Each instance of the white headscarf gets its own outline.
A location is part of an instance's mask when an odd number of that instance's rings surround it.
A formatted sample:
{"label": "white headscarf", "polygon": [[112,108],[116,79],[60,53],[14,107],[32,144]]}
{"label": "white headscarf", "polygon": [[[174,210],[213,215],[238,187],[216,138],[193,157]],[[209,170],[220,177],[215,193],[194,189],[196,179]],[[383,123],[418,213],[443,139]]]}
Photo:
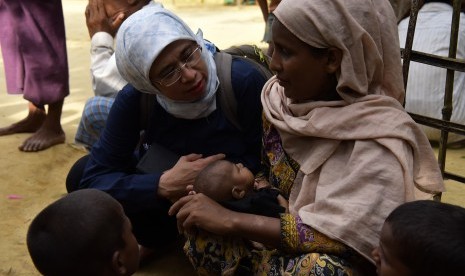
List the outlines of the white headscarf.
{"label": "white headscarf", "polygon": [[[201,118],[207,116],[216,109],[216,104],[215,95],[219,84],[213,54],[215,47],[204,40],[200,29],[196,36],[189,27],[177,16],[171,12],[161,7],[149,7],[138,11],[130,16],[121,26],[118,33],[115,52],[117,68],[124,79],[140,91],[145,93],[156,94],[158,103],[169,113],[178,118],[191,119]],[[157,57],[168,44],[181,39],[196,41],[196,43],[202,47],[202,58],[206,62],[208,69],[208,78],[204,97],[199,100],[193,102],[179,101],[172,100],[163,95],[151,82],[149,76],[150,68]]]}

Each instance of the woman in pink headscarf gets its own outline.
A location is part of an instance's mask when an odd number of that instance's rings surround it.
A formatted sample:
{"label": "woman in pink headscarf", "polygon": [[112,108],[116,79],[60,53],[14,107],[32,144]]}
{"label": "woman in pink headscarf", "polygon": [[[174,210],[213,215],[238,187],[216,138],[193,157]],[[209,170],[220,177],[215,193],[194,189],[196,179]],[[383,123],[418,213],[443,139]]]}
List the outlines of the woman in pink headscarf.
{"label": "woman in pink headscarf", "polygon": [[[264,118],[263,152],[266,179],[289,198],[289,211],[278,219],[233,212],[222,207],[202,194],[193,195],[182,198],[171,207],[170,214],[177,214],[179,229],[187,235],[186,252],[199,273],[246,273],[274,275],[292,274],[313,275],[371,275],[375,273],[375,263],[370,253],[378,245],[380,229],[386,217],[394,208],[407,201],[429,198],[433,194],[444,190],[441,174],[428,140],[402,107],[404,96],[396,19],[388,0],[283,0],[275,11],[276,19],[272,31],[275,48],[270,65],[277,75],[269,80],[262,91]],[[247,240],[257,241],[266,245],[267,249],[253,248]]]}

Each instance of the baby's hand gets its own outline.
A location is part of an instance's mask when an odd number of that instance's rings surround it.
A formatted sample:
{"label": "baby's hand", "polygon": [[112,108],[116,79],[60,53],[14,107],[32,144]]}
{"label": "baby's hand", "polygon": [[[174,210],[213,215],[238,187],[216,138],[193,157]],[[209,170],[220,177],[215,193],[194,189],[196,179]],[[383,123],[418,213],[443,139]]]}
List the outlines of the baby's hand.
{"label": "baby's hand", "polygon": [[270,186],[269,182],[265,179],[261,177],[257,178],[256,177],[254,184],[254,189],[257,190],[263,188],[268,187]]}
{"label": "baby's hand", "polygon": [[186,187],[186,191],[188,195],[195,195],[196,193],[193,189],[193,185],[187,185]]}

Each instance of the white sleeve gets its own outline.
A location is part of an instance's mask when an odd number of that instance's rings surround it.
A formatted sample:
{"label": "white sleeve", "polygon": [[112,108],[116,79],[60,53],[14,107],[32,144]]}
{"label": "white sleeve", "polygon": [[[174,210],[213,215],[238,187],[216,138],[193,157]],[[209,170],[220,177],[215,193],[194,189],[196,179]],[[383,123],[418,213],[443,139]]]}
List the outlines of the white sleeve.
{"label": "white sleeve", "polygon": [[103,96],[107,97],[116,95],[127,83],[121,76],[117,70],[113,46],[114,40],[112,36],[105,32],[99,32],[94,34],[91,41],[91,65],[90,69],[92,80],[92,86],[96,96]]}

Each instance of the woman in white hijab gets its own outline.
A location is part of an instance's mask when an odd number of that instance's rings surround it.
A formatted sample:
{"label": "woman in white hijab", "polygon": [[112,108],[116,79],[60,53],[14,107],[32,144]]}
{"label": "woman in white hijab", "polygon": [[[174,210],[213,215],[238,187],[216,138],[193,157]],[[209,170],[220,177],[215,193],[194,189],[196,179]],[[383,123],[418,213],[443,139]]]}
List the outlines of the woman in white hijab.
{"label": "woman in white hijab", "polygon": [[[283,0],[275,11],[276,19],[272,31],[275,48],[270,65],[277,75],[269,80],[262,91],[264,118],[263,156],[267,169],[264,175],[270,183],[281,190],[289,198],[289,212],[278,219],[232,212],[223,208],[202,195],[187,196],[175,203],[170,210],[171,215],[177,213],[178,227],[188,238],[186,252],[199,273],[209,272],[218,273],[249,272],[266,275],[375,275],[375,263],[370,253],[378,244],[380,230],[387,215],[397,206],[407,201],[428,198],[444,189],[441,174],[428,140],[401,105],[404,95],[396,20],[388,0]],[[254,249],[237,237],[263,243],[273,250]]]}
{"label": "woman in white hijab", "polygon": [[[116,64],[121,75],[129,84],[119,92],[109,114],[104,131],[88,156],[81,161],[84,165],[82,176],[67,183],[79,183],[77,188],[96,188],[107,192],[120,201],[132,223],[138,242],[145,247],[156,249],[177,239],[176,220],[167,214],[170,203],[187,194],[187,187],[193,183],[198,172],[213,161],[224,158],[235,163],[241,163],[255,173],[260,169],[261,121],[262,110],[260,99],[260,92],[266,80],[255,66],[242,59],[233,58],[230,69],[231,75],[231,86],[238,106],[236,118],[242,129],[230,122],[216,98],[219,82],[214,58],[216,47],[203,39],[201,31],[196,34],[175,14],[160,7],[148,7],[131,15],[120,27],[116,44]],[[176,164],[170,166],[168,170],[145,173],[136,169],[136,164],[149,146],[155,143],[179,156]],[[151,94],[155,100],[145,111],[143,107],[146,94]],[[144,144],[139,144],[141,130],[145,131]]]}

